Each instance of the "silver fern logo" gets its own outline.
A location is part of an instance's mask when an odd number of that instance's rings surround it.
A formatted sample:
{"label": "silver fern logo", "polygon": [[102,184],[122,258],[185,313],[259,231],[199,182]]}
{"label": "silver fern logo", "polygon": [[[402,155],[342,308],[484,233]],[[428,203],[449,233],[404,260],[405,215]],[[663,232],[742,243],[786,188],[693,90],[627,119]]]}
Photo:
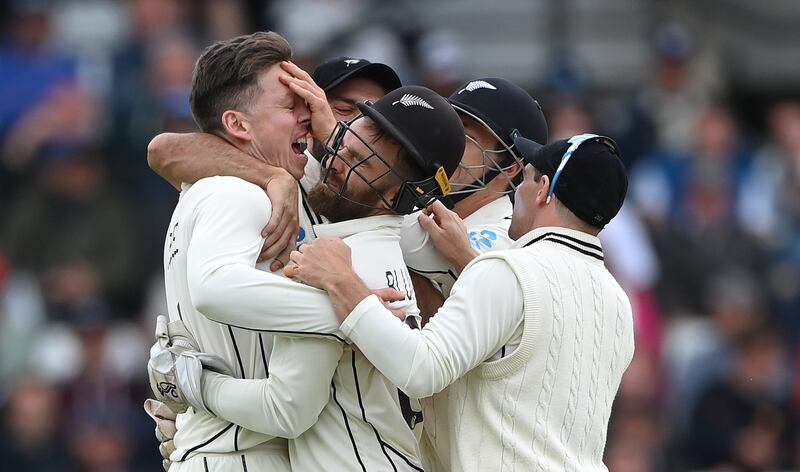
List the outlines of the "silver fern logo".
{"label": "silver fern logo", "polygon": [[417,106],[429,109],[433,109],[435,108],[421,98],[415,95],[411,94],[404,94],[399,100],[392,103],[393,106],[399,103],[406,107],[413,106]]}
{"label": "silver fern logo", "polygon": [[496,90],[496,87],[489,83],[485,81],[481,80],[477,80],[469,83],[462,89],[457,93],[460,94],[465,91],[471,92],[480,89],[485,89]]}
{"label": "silver fern logo", "polygon": [[348,59],[343,61],[345,62],[347,68],[349,68],[349,66],[361,62],[360,59]]}

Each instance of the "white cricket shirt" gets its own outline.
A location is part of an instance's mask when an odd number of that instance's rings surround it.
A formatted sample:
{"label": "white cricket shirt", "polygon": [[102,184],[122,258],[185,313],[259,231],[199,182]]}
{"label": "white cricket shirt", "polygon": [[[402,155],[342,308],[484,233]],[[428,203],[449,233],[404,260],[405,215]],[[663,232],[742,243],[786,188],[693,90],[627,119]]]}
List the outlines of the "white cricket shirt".
{"label": "white cricket shirt", "polygon": [[[324,351],[325,338],[285,338],[277,334],[270,364],[270,379],[254,381],[244,381],[210,373],[204,374],[203,389],[207,404],[219,415],[235,423],[257,431],[275,433],[292,419],[300,426],[293,433],[289,446],[292,467],[296,470],[348,471],[353,470],[421,470],[417,441],[410,426],[421,427],[418,402],[412,402],[372,366],[363,355],[342,343],[338,343],[338,354],[334,358]],[[413,289],[399,246],[399,238],[402,216],[377,216],[344,222],[315,226],[317,237],[341,237],[351,248],[354,269],[370,288],[394,287],[407,293],[409,298],[396,307],[405,309],[418,323],[418,316]],[[303,376],[305,381],[289,386],[275,378],[283,376],[282,372],[295,372],[297,381]],[[302,350],[317,349],[311,356],[319,360],[301,361],[309,358]],[[319,395],[308,392],[323,392],[326,401],[319,404]],[[292,388],[296,389],[295,398],[291,393]]]}
{"label": "white cricket shirt", "polygon": [[[471,263],[462,273],[445,303],[423,330],[410,330],[390,314],[374,296],[366,297],[346,318],[341,329],[388,378],[411,396],[432,396],[435,407],[426,413],[422,450],[427,470],[555,470],[607,470],[602,461],[611,406],[622,376],[633,354],[633,326],[630,304],[624,292],[604,266],[601,246],[597,237],[561,228],[539,228],[520,238],[511,249],[484,254]],[[518,346],[513,353],[498,360],[486,362],[497,349],[516,338]]]}
{"label": "white cricket shirt", "polygon": [[[419,212],[404,217],[401,245],[406,262],[410,270],[424,276],[433,281],[447,299],[458,275],[450,265],[438,252],[430,240],[428,233],[420,227],[418,220]],[[463,220],[467,230],[467,235],[473,248],[480,253],[496,250],[509,248],[514,241],[507,235],[513,211],[512,204],[509,197],[502,196],[480,208]]]}
{"label": "white cricket shirt", "polygon": [[[269,199],[261,188],[234,177],[210,177],[183,189],[169,226],[164,249],[165,286],[170,320],[181,319],[199,343],[201,350],[219,355],[228,362],[240,378],[265,378],[272,342],[272,336],[252,330],[254,325],[264,331],[316,333],[328,339],[341,339],[336,316],[325,292],[292,281],[266,270],[270,261],[255,266],[263,241],[260,233],[270,217],[271,207]],[[253,447],[272,447],[286,455],[286,442],[282,439],[274,440],[272,436],[254,433],[234,424],[204,413],[190,411],[177,417],[176,450],[170,458],[174,461],[183,461],[197,453],[225,453],[243,451]]]}

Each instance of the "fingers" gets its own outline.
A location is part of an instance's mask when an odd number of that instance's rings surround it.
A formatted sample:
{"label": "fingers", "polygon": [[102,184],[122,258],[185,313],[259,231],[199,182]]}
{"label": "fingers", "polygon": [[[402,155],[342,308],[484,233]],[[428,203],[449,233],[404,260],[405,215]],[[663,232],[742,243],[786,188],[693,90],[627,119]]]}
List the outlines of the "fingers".
{"label": "fingers", "polygon": [[143,406],[146,412],[153,420],[158,421],[158,419],[166,419],[174,421],[177,415],[165,404],[155,399],[146,399]]}
{"label": "fingers", "polygon": [[394,316],[402,321],[405,321],[407,314],[405,310],[399,309],[390,309],[390,311]]}
{"label": "fingers", "polygon": [[284,75],[279,76],[280,81],[288,86],[293,92],[305,100],[312,109],[312,111],[316,111],[322,106],[328,106],[326,96],[322,90],[312,83],[309,83],[300,79]]}
{"label": "fingers", "polygon": [[294,247],[297,239],[298,229],[292,225],[288,225],[273,234],[276,236],[270,235],[270,238],[265,239],[258,261],[260,262],[275,257],[279,257],[285,253],[287,255]]}
{"label": "fingers", "polygon": [[168,440],[170,441],[163,442],[159,444],[159,451],[163,459],[169,460],[170,454],[176,450],[173,440]]}
{"label": "fingers", "polygon": [[312,77],[304,70],[295,64],[289,61],[283,61],[280,65],[285,71],[289,73],[293,76],[300,79],[314,83]]}
{"label": "fingers", "polygon": [[430,205],[425,210],[429,210],[431,214],[435,215],[435,217],[440,219],[452,212],[440,201],[436,200]]}
{"label": "fingers", "polygon": [[[284,239],[285,235],[289,228],[285,226],[281,226],[281,222],[278,221],[277,215],[273,215],[268,226],[269,231],[266,236],[263,245],[262,256],[262,260],[268,257],[274,256],[278,251],[274,249],[272,251],[268,251],[268,249],[273,248],[275,244]],[[269,229],[269,227],[274,220],[276,222],[273,228]]]}
{"label": "fingers", "polygon": [[286,247],[282,253],[277,256],[275,260],[271,263],[270,268],[271,272],[275,272],[286,266],[289,260],[290,254],[294,248],[294,244],[293,244]]}
{"label": "fingers", "polygon": [[292,265],[286,266],[284,269],[284,275],[290,278],[297,278],[299,275],[300,269],[298,265]]}
{"label": "fingers", "polygon": [[441,229],[435,220],[431,217],[423,214],[418,217],[418,221],[423,230],[432,235],[435,235],[442,230]]}
{"label": "fingers", "polygon": [[405,293],[390,287],[372,290],[372,293],[378,296],[382,301],[386,303],[398,301],[401,301],[405,299]]}

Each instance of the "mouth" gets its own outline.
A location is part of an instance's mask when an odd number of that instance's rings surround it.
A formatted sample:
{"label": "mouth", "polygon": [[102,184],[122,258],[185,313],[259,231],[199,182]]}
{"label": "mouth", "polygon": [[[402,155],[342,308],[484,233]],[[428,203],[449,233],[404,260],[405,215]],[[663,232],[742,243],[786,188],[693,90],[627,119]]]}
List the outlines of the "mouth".
{"label": "mouth", "polygon": [[294,153],[299,155],[303,155],[307,149],[307,137],[303,136],[292,142],[291,146]]}

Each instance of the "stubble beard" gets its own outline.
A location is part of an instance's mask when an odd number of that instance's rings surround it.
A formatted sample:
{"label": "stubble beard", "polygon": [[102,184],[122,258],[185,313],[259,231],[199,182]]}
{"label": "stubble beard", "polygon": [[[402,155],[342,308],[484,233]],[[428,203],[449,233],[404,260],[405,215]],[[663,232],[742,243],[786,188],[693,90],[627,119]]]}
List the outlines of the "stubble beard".
{"label": "stubble beard", "polygon": [[[370,216],[374,209],[366,207],[345,198],[337,192],[321,181],[308,193],[307,200],[312,209],[326,218],[331,222],[338,222]],[[376,206],[376,202],[367,201],[358,195],[348,195],[348,198],[372,206]]]}

